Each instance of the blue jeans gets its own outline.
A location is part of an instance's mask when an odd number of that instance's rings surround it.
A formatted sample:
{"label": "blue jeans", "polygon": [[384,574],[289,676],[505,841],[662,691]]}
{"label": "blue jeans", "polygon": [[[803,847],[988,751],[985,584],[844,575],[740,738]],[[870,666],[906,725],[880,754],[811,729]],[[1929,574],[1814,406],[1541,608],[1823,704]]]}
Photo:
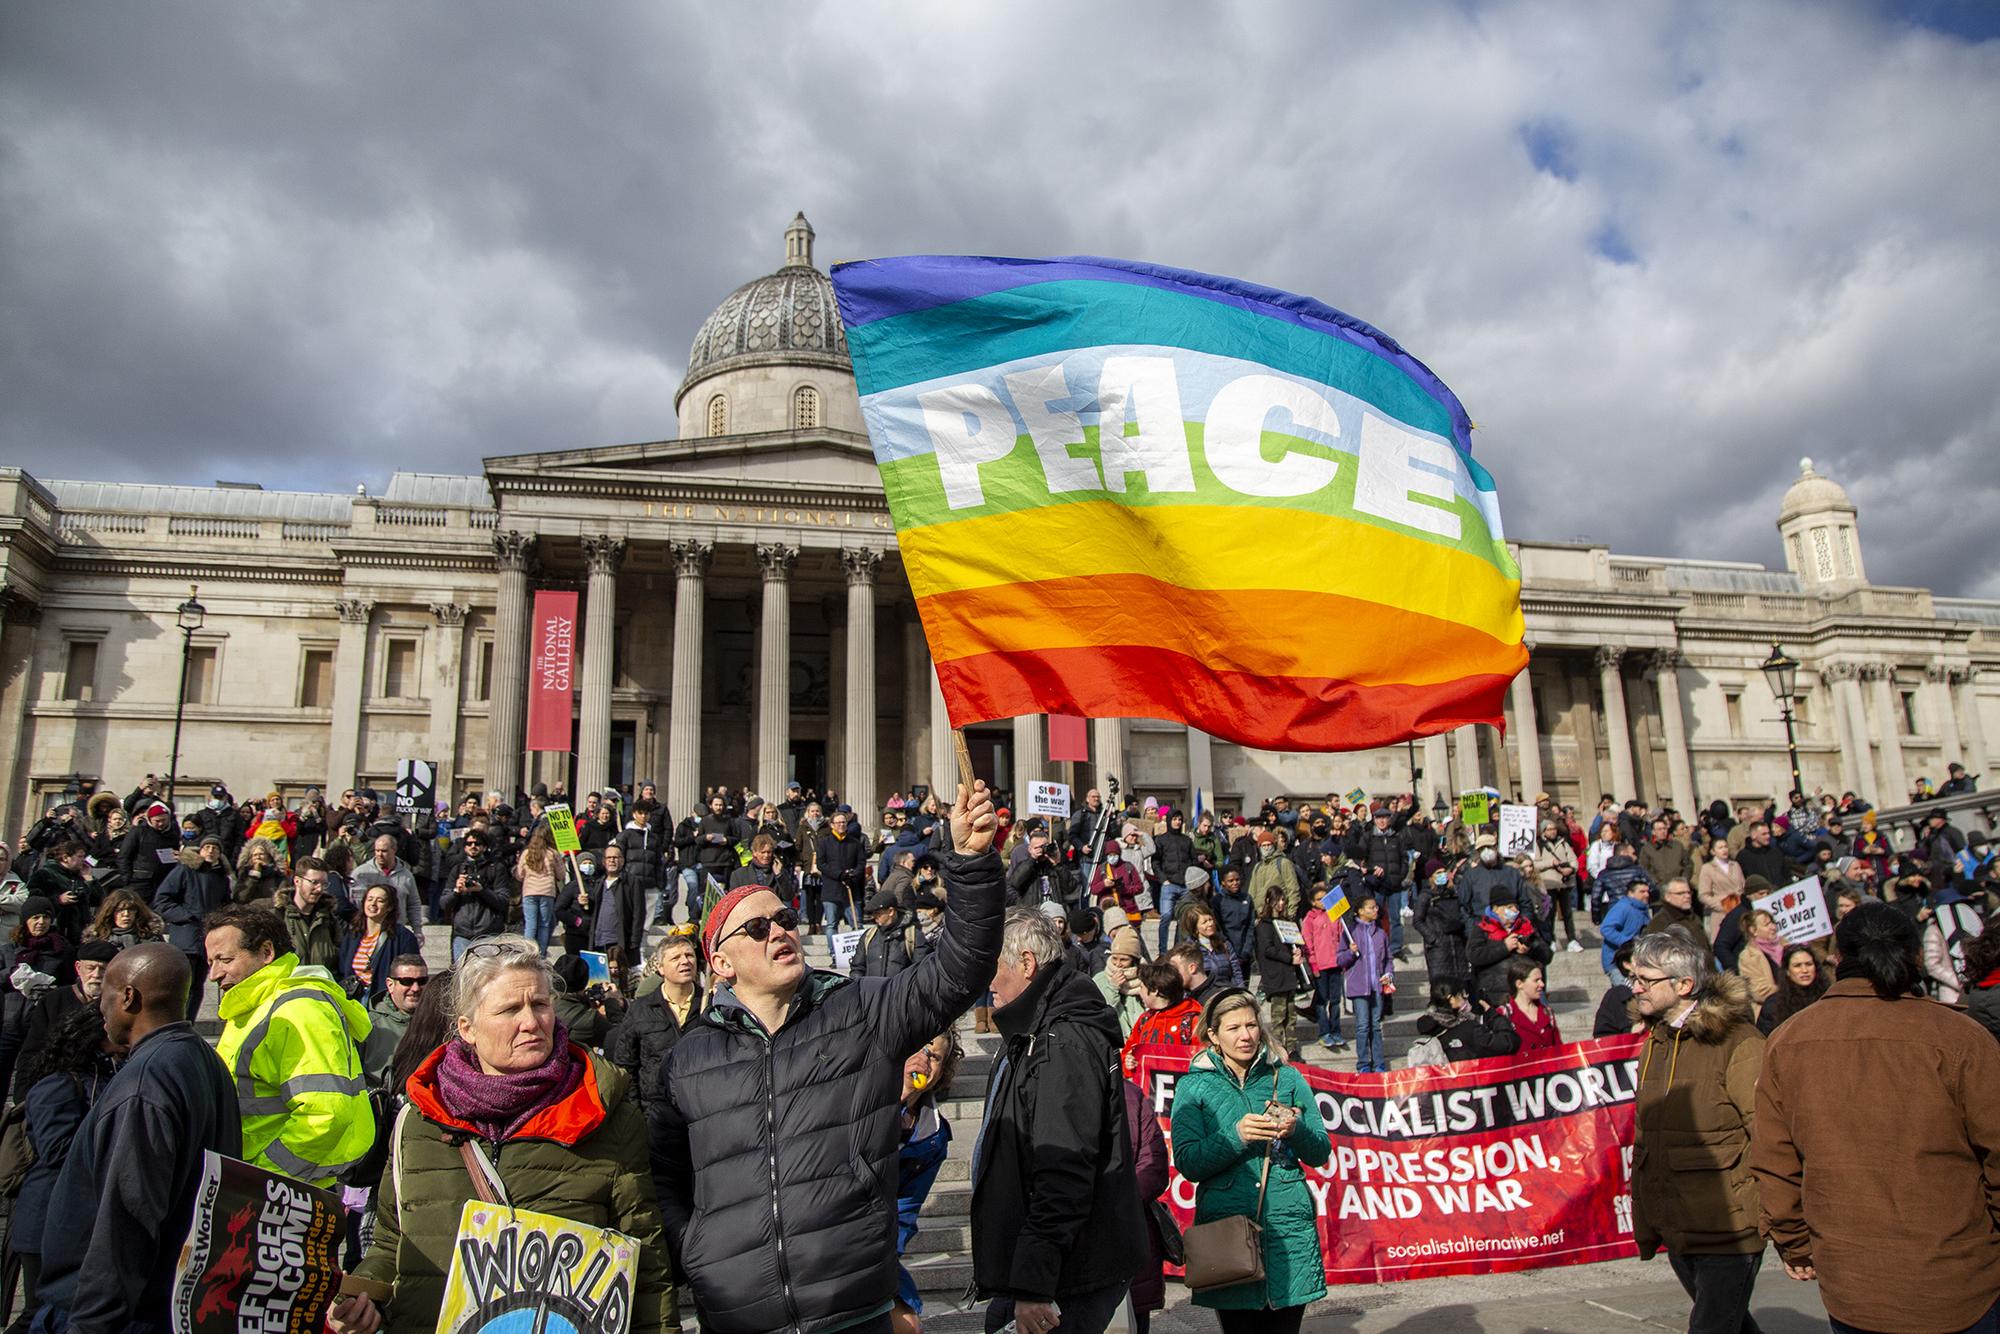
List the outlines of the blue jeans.
{"label": "blue jeans", "polygon": [[1185,885],[1164,880],[1159,888],[1157,897],[1159,916],[1156,953],[1155,958],[1166,953],[1176,904],[1186,893]]}
{"label": "blue jeans", "polygon": [[846,900],[824,899],[823,904],[823,929],[830,934],[841,929],[841,924],[846,923],[849,927],[858,926],[858,922],[854,920]]}
{"label": "blue jeans", "polygon": [[1384,1058],[1382,1032],[1382,998],[1378,993],[1350,998],[1353,1006],[1356,1048],[1356,1072],[1385,1072],[1389,1069]]}
{"label": "blue jeans", "polygon": [[1327,969],[1315,974],[1315,1009],[1319,1037],[1342,1041],[1340,1018],[1344,979],[1343,973],[1336,969]]}
{"label": "blue jeans", "polygon": [[551,895],[524,895],[521,901],[523,916],[523,934],[535,941],[545,955],[548,950],[555,921],[555,898]]}
{"label": "blue jeans", "polygon": [[1400,912],[1405,892],[1400,889],[1381,892],[1378,897],[1384,922],[1388,929],[1390,939],[1389,946],[1392,953],[1402,950],[1404,946],[1404,928]]}

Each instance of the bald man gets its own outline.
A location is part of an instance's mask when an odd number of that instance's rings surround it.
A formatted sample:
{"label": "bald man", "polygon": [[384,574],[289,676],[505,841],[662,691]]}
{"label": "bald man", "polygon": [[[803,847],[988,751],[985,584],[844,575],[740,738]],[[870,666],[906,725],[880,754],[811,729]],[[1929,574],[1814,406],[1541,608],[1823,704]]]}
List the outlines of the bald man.
{"label": "bald man", "polygon": [[130,1054],[80,1125],[50,1199],[43,1238],[41,1305],[33,1329],[44,1334],[107,1334],[170,1329],[169,1297],[179,1251],[192,1213],[206,1149],[240,1159],[242,1142],[237,1099],[225,1067],[184,1016],[192,976],[187,956],[171,945],[156,942],[129,947],[108,964],[99,1001],[110,1039]]}

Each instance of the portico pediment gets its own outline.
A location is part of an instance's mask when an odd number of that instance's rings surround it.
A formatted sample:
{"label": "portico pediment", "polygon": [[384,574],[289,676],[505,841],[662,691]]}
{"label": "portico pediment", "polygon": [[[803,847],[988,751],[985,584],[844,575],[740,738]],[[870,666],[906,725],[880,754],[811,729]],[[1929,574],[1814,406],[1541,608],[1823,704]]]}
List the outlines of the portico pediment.
{"label": "portico pediment", "polygon": [[631,488],[657,490],[660,483],[683,478],[696,487],[721,483],[881,489],[874,456],[866,437],[821,429],[814,432],[777,432],[637,443],[486,458],[483,466],[495,496],[510,490],[537,490],[555,483],[569,490],[595,482],[612,494]]}

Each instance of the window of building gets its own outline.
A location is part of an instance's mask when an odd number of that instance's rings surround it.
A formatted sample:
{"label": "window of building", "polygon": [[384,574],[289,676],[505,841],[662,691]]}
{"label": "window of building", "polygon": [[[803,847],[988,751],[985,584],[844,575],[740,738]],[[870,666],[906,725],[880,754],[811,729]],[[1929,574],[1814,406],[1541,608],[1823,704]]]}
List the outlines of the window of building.
{"label": "window of building", "polygon": [[303,657],[298,706],[305,709],[327,709],[332,708],[334,651],[330,649],[307,649]]}
{"label": "window of building", "polygon": [[1902,728],[1903,735],[1915,736],[1919,731],[1916,691],[1902,689],[1899,693]]}
{"label": "window of building", "polygon": [[214,645],[194,645],[189,649],[186,664],[186,682],[182,701],[191,704],[206,704],[215,702],[219,675],[219,647]]}
{"label": "window of building", "polygon": [[817,390],[810,386],[801,386],[794,393],[793,427],[798,431],[809,431],[818,429],[820,422],[820,405]]}
{"label": "window of building", "polygon": [[1806,693],[1800,693],[1793,698],[1792,702],[1793,714],[1795,725],[1801,728],[1809,726],[1811,721],[1811,695]]}
{"label": "window of building", "polygon": [[94,698],[99,646],[97,640],[70,640],[66,646],[66,660],[61,697],[65,700],[88,701]]}
{"label": "window of building", "polygon": [[490,638],[479,640],[475,647],[471,698],[476,701],[490,701],[491,695],[494,644]]}
{"label": "window of building", "polygon": [[413,638],[389,638],[384,643],[383,697],[394,699],[412,698],[416,693],[417,656],[418,644]]}
{"label": "window of building", "polygon": [[722,436],[728,433],[728,408],[726,396],[717,393],[709,400],[707,412],[707,434],[712,437]]}
{"label": "window of building", "polygon": [[1742,704],[1742,696],[1740,691],[1724,691],[1724,703],[1729,735],[1740,736],[1744,735]]}

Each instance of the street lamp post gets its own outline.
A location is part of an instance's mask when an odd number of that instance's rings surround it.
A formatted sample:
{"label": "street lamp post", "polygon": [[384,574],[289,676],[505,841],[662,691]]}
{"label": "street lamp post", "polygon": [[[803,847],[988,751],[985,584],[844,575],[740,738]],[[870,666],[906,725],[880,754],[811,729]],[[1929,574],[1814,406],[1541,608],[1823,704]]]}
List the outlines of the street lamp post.
{"label": "street lamp post", "polygon": [[1451,807],[1440,789],[1435,795],[1432,810],[1435,825],[1441,828],[1451,813]]}
{"label": "street lamp post", "polygon": [[1804,790],[1796,744],[1793,703],[1796,696],[1796,678],[1800,663],[1786,655],[1779,645],[1774,644],[1769,658],[1760,666],[1780,707],[1785,726],[1793,790],[1803,794]]}
{"label": "street lamp post", "polygon": [[[202,627],[206,610],[195,598],[199,587],[191,584],[189,599],[177,607],[178,624],[183,633],[183,649],[179,688],[177,693],[175,719],[167,785],[168,807],[173,811],[187,682],[191,653],[192,635]],[[173,818],[179,819],[177,810]]]}

